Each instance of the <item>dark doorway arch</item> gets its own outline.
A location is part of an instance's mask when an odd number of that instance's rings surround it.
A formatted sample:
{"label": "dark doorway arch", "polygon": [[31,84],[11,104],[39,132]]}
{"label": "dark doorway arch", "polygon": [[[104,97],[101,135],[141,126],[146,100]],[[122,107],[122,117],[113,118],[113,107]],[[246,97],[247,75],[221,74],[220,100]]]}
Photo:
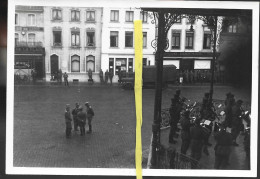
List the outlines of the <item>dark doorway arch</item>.
{"label": "dark doorway arch", "polygon": [[54,54],[53,56],[52,54],[50,60],[51,58],[51,74],[54,74],[58,72],[58,56]]}

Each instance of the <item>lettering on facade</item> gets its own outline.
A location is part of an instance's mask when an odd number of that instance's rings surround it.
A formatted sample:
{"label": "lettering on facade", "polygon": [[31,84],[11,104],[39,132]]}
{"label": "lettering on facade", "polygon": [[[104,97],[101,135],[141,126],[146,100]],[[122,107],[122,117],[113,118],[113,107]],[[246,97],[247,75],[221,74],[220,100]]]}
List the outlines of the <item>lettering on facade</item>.
{"label": "lettering on facade", "polygon": [[44,28],[42,27],[26,27],[16,26],[15,29],[17,31],[25,31],[23,32],[32,31],[44,31]]}

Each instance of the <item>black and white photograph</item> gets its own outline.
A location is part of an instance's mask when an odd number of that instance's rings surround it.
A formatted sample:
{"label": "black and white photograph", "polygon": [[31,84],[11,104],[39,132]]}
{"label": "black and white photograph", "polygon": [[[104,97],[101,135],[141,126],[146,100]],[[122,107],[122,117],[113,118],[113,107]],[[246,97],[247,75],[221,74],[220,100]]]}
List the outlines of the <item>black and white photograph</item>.
{"label": "black and white photograph", "polygon": [[[258,95],[259,53],[259,2],[209,1],[159,1],[137,0],[128,2],[118,1],[48,0],[9,0],[8,5],[7,86],[6,135],[6,173],[11,174],[96,175],[124,175],[135,176],[141,169],[143,176],[178,176],[257,177]],[[142,37],[141,69],[137,65],[135,44],[139,41],[136,37],[135,23],[141,21]],[[141,90],[141,136],[137,135],[138,112],[136,99],[137,90]],[[136,88],[138,71],[142,74],[141,89]],[[137,142],[141,143],[141,156],[135,155],[138,149]],[[138,156],[142,168],[137,168]]]}

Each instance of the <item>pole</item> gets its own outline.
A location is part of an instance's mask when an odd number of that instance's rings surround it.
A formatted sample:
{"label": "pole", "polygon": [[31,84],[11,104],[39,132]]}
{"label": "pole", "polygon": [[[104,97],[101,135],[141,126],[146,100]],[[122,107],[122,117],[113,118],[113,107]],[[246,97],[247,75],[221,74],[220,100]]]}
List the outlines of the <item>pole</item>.
{"label": "pole", "polygon": [[152,158],[151,160],[152,168],[156,168],[156,167],[158,163],[158,158],[157,153],[160,142],[160,134],[159,136],[161,117],[161,112],[162,92],[162,87],[163,67],[163,61],[164,49],[166,40],[165,39],[166,37],[164,29],[165,29],[165,24],[164,13],[160,11],[158,13],[158,31],[157,46],[157,50],[155,55],[156,65],[155,93],[154,110],[154,118],[152,128],[153,135],[152,144]]}
{"label": "pole", "polygon": [[212,104],[213,95],[213,91],[214,75],[215,68],[216,54],[216,40],[217,36],[216,38],[217,28],[217,16],[214,16],[214,27],[213,32],[214,30],[213,34],[214,32],[213,36],[214,34],[213,39],[213,56],[211,68],[211,75],[212,73],[211,77],[210,90],[210,101]]}

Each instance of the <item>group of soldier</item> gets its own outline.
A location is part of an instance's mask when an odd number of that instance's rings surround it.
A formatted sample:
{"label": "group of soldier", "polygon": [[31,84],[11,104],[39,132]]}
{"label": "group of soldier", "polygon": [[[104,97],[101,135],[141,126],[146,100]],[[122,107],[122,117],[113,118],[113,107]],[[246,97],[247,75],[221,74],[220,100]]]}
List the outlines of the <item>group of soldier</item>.
{"label": "group of soldier", "polygon": [[[177,73],[177,79],[178,83],[183,83],[187,84],[194,83],[203,83],[210,82],[211,80],[211,71],[209,70],[182,70]],[[214,74],[214,81],[218,83],[223,83],[224,81],[223,76],[223,72],[221,72],[217,70]]]}
{"label": "group of soldier", "polygon": [[105,80],[104,82],[104,77],[102,69],[101,68],[99,75],[101,84],[107,84],[108,82],[108,80],[110,80],[110,84],[112,85],[113,75],[113,71],[110,71],[110,72],[107,70],[106,69],[105,76]]}
{"label": "group of soldier", "polygon": [[70,138],[71,137],[72,125],[72,118],[73,120],[73,124],[74,130],[75,132],[80,130],[80,135],[83,136],[84,136],[86,132],[85,131],[86,121],[88,120],[89,131],[86,133],[91,134],[92,132],[92,120],[94,116],[94,112],[92,108],[88,102],[85,103],[86,111],[84,111],[82,106],[79,105],[79,103],[76,103],[74,108],[71,113],[70,109],[70,105],[68,104],[66,105],[65,114],[66,132],[66,138]]}
{"label": "group of soldier", "polygon": [[[226,117],[224,121],[217,123],[216,122],[213,130],[213,122],[217,116],[209,93],[205,93],[200,110],[199,115],[194,119],[190,118],[191,110],[185,103],[185,98],[180,96],[181,92],[178,88],[175,95],[171,100],[171,105],[169,110],[170,114],[170,124],[169,143],[175,144],[178,142],[173,138],[178,138],[177,132],[181,131],[181,138],[182,142],[181,147],[181,154],[185,155],[190,147],[191,151],[191,157],[197,161],[199,161],[202,155],[202,151],[207,155],[209,155],[208,148],[213,145],[209,143],[209,139],[211,132],[215,130],[214,136],[216,143],[214,148],[215,152],[215,162],[214,166],[216,169],[225,168],[229,164],[228,160],[231,152],[231,145],[238,146],[236,139],[241,131],[243,130],[243,125],[241,117],[242,112],[241,108],[242,100],[235,101],[234,96],[230,93],[227,94],[227,98],[225,102],[225,107]],[[227,126],[231,128],[231,134],[226,131]],[[211,121],[205,125],[205,120]],[[181,128],[178,128],[178,123],[180,123]]]}

